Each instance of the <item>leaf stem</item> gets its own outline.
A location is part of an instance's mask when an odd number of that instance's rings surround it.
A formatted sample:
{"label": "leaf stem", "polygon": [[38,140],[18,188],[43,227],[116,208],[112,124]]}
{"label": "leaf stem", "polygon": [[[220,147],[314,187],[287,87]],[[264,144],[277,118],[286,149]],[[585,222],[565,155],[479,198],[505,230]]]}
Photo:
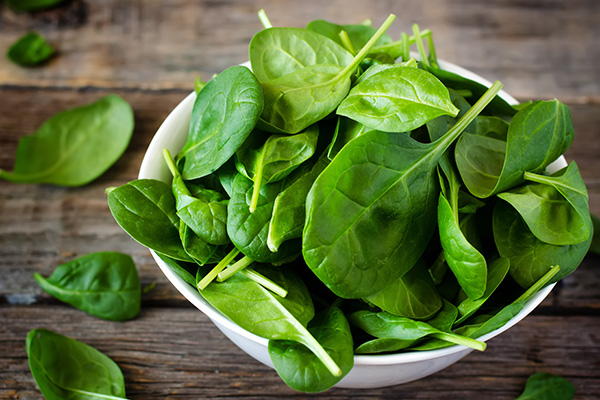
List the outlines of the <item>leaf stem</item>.
{"label": "leaf stem", "polygon": [[218,274],[217,281],[221,282],[225,281],[236,273],[242,270],[251,265],[254,261],[253,259],[247,256],[245,256]]}
{"label": "leaf stem", "polygon": [[265,29],[268,29],[273,27],[264,9],[262,9],[258,11],[258,16]]}
{"label": "leaf stem", "polygon": [[338,377],[342,375],[342,371],[336,363],[327,352],[315,338],[306,329],[306,334],[302,340],[303,344],[305,344],[319,359],[322,362],[332,375]]}
{"label": "leaf stem", "polygon": [[536,282],[514,301],[514,303],[527,300],[543,287],[560,271],[560,267],[557,265],[553,267]]}
{"label": "leaf stem", "polygon": [[[375,53],[386,52],[391,53],[392,57],[396,58],[402,55],[402,45],[403,47],[402,39],[390,43],[373,47],[369,53]],[[423,39],[431,35],[431,31],[428,29],[426,29],[422,31],[421,30],[420,34]],[[408,41],[409,49],[412,44],[416,43],[414,36],[409,36]]]}
{"label": "leaf stem", "polygon": [[356,51],[352,43],[348,34],[345,30],[343,30],[339,32],[339,36],[345,48],[354,56],[356,55]]}
{"label": "leaf stem", "polygon": [[287,290],[263,275],[250,268],[243,270],[240,273],[267,289],[271,291],[284,299],[287,296],[288,292]]}
{"label": "leaf stem", "polygon": [[217,276],[221,271],[231,263],[240,252],[237,248],[235,248],[223,258],[204,278],[197,283],[197,287],[199,291],[205,289]]}
{"label": "leaf stem", "polygon": [[376,32],[362,48],[350,64],[345,67],[337,76],[343,76],[347,74],[351,71],[355,69],[358,64],[365,58],[369,51],[373,46],[376,42],[385,32],[394,21],[397,17],[391,13],[381,26]]}
{"label": "leaf stem", "polygon": [[434,43],[432,34],[427,36],[427,41],[429,53],[429,60],[432,65],[437,68],[439,68],[438,62],[437,60],[437,56]]}
{"label": "leaf stem", "polygon": [[484,351],[486,348],[486,343],[460,335],[440,331],[436,333],[432,333],[431,336],[442,340],[456,344],[465,346],[480,351]]}
{"label": "leaf stem", "polygon": [[168,149],[164,148],[162,152],[164,160],[165,160],[166,164],[170,171],[173,177],[181,177],[180,173],[176,166],[175,165],[171,155]]}
{"label": "leaf stem", "polygon": [[407,33],[403,32],[401,34],[401,39],[400,39],[402,47],[402,60],[403,62],[407,62],[409,60],[410,56],[410,50],[409,52],[410,47],[409,38]]}
{"label": "leaf stem", "polygon": [[415,39],[415,41],[421,60],[422,64],[423,62],[429,68],[430,64],[427,56],[425,50],[422,38],[420,34],[419,26],[415,23],[412,27]]}

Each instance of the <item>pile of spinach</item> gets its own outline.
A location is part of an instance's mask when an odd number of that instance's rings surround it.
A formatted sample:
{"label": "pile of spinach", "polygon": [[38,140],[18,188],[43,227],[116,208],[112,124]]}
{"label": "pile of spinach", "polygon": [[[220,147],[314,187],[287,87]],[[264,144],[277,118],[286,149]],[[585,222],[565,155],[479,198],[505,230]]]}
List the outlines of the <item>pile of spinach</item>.
{"label": "pile of spinach", "polygon": [[[107,190],[109,207],[118,224],[137,241],[155,251],[167,265],[198,290],[207,301],[242,328],[269,339],[269,352],[279,374],[291,388],[307,392],[323,391],[335,384],[353,367],[353,355],[426,350],[459,344],[483,351],[485,344],[475,339],[503,326],[523,308],[524,302],[544,286],[574,272],[593,239],[587,192],[575,163],[551,175],[545,169],[571,145],[574,133],[568,108],[555,99],[511,106],[499,96],[500,82],[487,87],[439,67],[430,31],[421,31],[418,26],[395,42],[384,33],[395,17],[391,15],[378,30],[368,25],[341,25],[315,20],[305,28],[273,28],[264,13],[260,15],[266,29],[256,34],[250,44],[250,68],[232,66],[206,83],[198,83],[187,143],[174,159],[165,151],[165,160],[173,176],[171,183],[145,179]],[[411,58],[409,51],[416,44],[421,61]]]}

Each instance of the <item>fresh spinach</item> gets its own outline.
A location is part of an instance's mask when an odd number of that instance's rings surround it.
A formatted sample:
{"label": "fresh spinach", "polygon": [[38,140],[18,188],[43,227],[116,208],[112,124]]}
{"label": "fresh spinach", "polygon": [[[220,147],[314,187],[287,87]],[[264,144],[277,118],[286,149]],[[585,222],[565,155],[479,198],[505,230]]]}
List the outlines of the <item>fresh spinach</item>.
{"label": "fresh spinach", "polygon": [[34,273],[34,278],[45,291],[58,299],[99,318],[117,321],[123,321],[133,318],[139,314],[141,301],[141,288],[135,264],[129,255],[115,252],[99,252],[83,256],[58,266],[47,279],[38,273]]}
{"label": "fresh spinach", "polygon": [[56,49],[49,44],[44,37],[35,32],[29,32],[17,40],[9,49],[7,53],[7,58],[16,64],[21,66],[28,67],[34,66],[43,63],[55,54]]}
{"label": "fresh spinach", "polygon": [[209,81],[197,95],[193,109],[187,142],[177,157],[178,166],[184,179],[194,179],[203,177],[215,171],[225,163],[233,155],[246,139],[254,127],[263,109],[263,93],[257,80],[247,67],[234,66],[227,69]]}
{"label": "fresh spinach", "polygon": [[312,393],[326,390],[335,384],[352,369],[354,362],[353,340],[349,325],[342,311],[335,307],[319,312],[308,324],[308,330],[327,352],[343,372],[340,376],[334,376],[312,351],[299,342],[280,340],[270,340],[268,346],[269,354],[277,372],[288,385],[295,390]]}
{"label": "fresh spinach", "polygon": [[26,348],[30,369],[37,384],[44,397],[48,400],[61,400],[70,399],[75,400],[98,399],[126,400],[124,377],[118,365],[107,356],[89,345],[45,329],[34,329],[28,333],[26,341]]}
{"label": "fresh spinach", "polygon": [[542,372],[539,372],[532,375],[528,378],[523,393],[514,400],[534,400],[538,399],[551,400],[571,400],[575,394],[575,388],[571,382],[560,376]]}
{"label": "fresh spinach", "polygon": [[79,186],[84,185],[96,179],[118,160],[128,146],[133,130],[134,122],[132,109],[128,103],[119,96],[109,95],[89,105],[61,112],[51,117],[32,135],[23,137],[19,143],[13,172],[0,170],[0,178],[16,183],[47,183],[62,186]]}

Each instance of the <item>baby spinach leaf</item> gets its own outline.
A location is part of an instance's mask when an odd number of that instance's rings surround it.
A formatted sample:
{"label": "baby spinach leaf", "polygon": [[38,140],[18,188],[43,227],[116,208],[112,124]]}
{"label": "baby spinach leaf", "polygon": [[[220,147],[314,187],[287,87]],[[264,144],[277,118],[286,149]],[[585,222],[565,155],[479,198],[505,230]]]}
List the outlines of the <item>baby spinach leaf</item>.
{"label": "baby spinach leaf", "polygon": [[[332,40],[341,46],[345,46],[340,38],[340,33],[343,31],[347,33],[352,45],[354,49],[361,49],[377,31],[374,27],[360,24],[340,25],[323,20],[314,20],[307,24],[306,29],[312,31],[316,32]],[[392,40],[387,34],[383,34],[375,43],[374,46],[378,46],[388,44],[392,42]]]}
{"label": "baby spinach leaf", "polygon": [[522,394],[514,400],[534,400],[538,399],[551,400],[569,400],[573,398],[575,394],[575,388],[571,382],[560,376],[542,372],[531,375],[528,379],[525,388]]}
{"label": "baby spinach leaf", "polygon": [[[261,81],[265,97],[265,107],[261,118],[271,125],[285,132],[292,134],[299,132],[322,119],[333,111],[346,96],[350,88],[352,74],[366,56],[368,51],[394,20],[396,16],[390,15],[377,32],[353,59],[351,63],[345,65],[317,63],[305,66],[290,73],[268,81]],[[321,35],[314,34],[323,40],[329,40]]]}
{"label": "baby spinach leaf", "polygon": [[487,136],[472,134],[464,134],[456,145],[455,153],[456,163],[465,184],[471,193],[478,197],[484,198],[511,188],[524,181],[524,172],[540,173],[553,161],[566,151],[573,139],[574,132],[568,107],[556,100],[535,102],[517,113],[510,122],[506,141]]}
{"label": "baby spinach leaf", "polygon": [[167,184],[158,180],[142,179],[133,181],[119,187],[108,189],[108,204],[114,218],[124,231],[141,244],[153,250],[178,260],[189,262],[193,261],[188,255],[182,246],[179,233],[179,227],[180,221],[176,213],[175,202],[171,190]]}
{"label": "baby spinach leaf", "polygon": [[289,269],[279,269],[263,267],[256,270],[288,291],[287,296],[283,298],[266,289],[254,281],[241,274],[236,274],[225,281],[212,283],[200,291],[201,295],[216,308],[241,327],[259,336],[272,340],[289,340],[303,344],[317,356],[334,376],[340,376],[342,372],[326,351],[305,327],[314,315],[314,308],[307,289],[301,279]]}
{"label": "baby spinach leaf", "polygon": [[378,338],[387,339],[414,340],[430,336],[456,344],[463,345],[481,351],[486,347],[485,343],[475,341],[466,337],[447,332],[444,332],[424,322],[411,320],[407,318],[395,316],[385,312],[381,312],[377,313],[364,310],[350,314],[348,319],[351,324],[360,328],[369,334]]}
{"label": "baby spinach leaf", "polygon": [[476,318],[467,325],[462,326],[454,330],[454,333],[472,338],[478,338],[494,331],[502,327],[522,310],[524,306],[524,301],[518,301],[510,304],[504,307],[494,314],[481,315]]}
{"label": "baby spinach leaf", "polygon": [[362,298],[374,293],[400,277],[411,268],[424,251],[435,227],[435,200],[438,190],[435,178],[436,165],[444,152],[470,123],[501,86],[497,82],[484,97],[469,110],[445,136],[433,143],[425,144],[417,142],[408,136],[377,131],[368,132],[349,142],[316,180],[307,198],[307,217],[303,238],[303,255],[308,265],[324,284],[339,296],[345,298]]}
{"label": "baby spinach leaf", "polygon": [[250,207],[251,213],[256,208],[260,187],[265,184],[278,181],[284,178],[313,155],[316,149],[319,130],[318,124],[313,124],[304,131],[292,136],[272,134],[263,142],[260,132],[256,132],[247,139],[235,155],[241,166],[239,171],[254,181],[254,185]]}
{"label": "baby spinach leaf", "polygon": [[7,58],[16,64],[26,67],[34,66],[42,63],[50,58],[57,51],[42,36],[35,32],[29,32],[17,40],[9,49],[7,53]]}
{"label": "baby spinach leaf", "polygon": [[278,253],[271,252],[267,244],[270,221],[273,214],[273,209],[276,198],[280,193],[297,179],[298,174],[293,174],[277,182],[265,185],[260,188],[256,209],[250,213],[250,205],[253,189],[253,182],[239,173],[233,181],[233,193],[228,205],[227,231],[232,242],[243,254],[259,262],[270,263],[285,260],[297,254],[300,250],[298,241],[288,241],[278,248]]}
{"label": "baby spinach leaf", "polygon": [[327,390],[335,384],[352,369],[354,360],[353,341],[349,325],[342,311],[337,308],[328,308],[315,316],[308,325],[308,330],[327,352],[343,372],[340,376],[334,376],[311,350],[302,344],[297,342],[281,340],[270,340],[268,348],[271,359],[277,372],[289,387],[299,391],[312,393]]}
{"label": "baby spinach leaf", "polygon": [[109,95],[89,105],[61,112],[51,117],[32,135],[23,137],[19,143],[13,172],[0,170],[0,178],[16,183],[47,183],[63,186],[81,186],[96,179],[118,160],[128,146],[134,126],[133,112],[128,103],[119,96]]}
{"label": "baby spinach leaf", "polygon": [[353,88],[337,109],[337,114],[345,116],[361,123],[373,129],[389,132],[405,132],[410,131],[441,115],[447,114],[454,116],[458,113],[458,109],[451,102],[448,91],[440,81],[428,72],[416,68],[406,67],[392,67],[379,72],[367,78]]}
{"label": "baby spinach leaf", "polygon": [[424,320],[433,316],[442,306],[442,301],[438,293],[430,275],[423,261],[419,260],[414,267],[405,274],[390,285],[375,293],[366,297],[365,300],[379,307],[386,312],[399,316],[405,317],[418,320]]}
{"label": "baby spinach leaf", "polygon": [[247,67],[234,66],[227,69],[209,81],[197,95],[193,109],[187,142],[178,155],[178,165],[184,179],[188,180],[203,177],[215,171],[225,163],[238,149],[254,128],[263,109],[263,93],[257,80]]}
{"label": "baby spinach leaf", "polygon": [[269,225],[267,244],[272,253],[278,251],[282,243],[302,236],[306,213],[306,197],[317,177],[324,169],[328,165],[329,161],[323,154],[311,169],[302,175],[294,182],[278,194],[274,202],[272,215]]}
{"label": "baby spinach leaf", "polygon": [[217,252],[218,246],[212,245],[208,243],[198,236],[188,225],[181,221],[180,223],[179,232],[181,243],[188,256],[201,266],[207,263],[212,259],[214,254]]}
{"label": "baby spinach leaf", "polygon": [[6,4],[12,9],[16,11],[22,11],[27,12],[40,10],[50,8],[64,2],[66,0],[6,0]]}
{"label": "baby spinach leaf", "polygon": [[542,242],[534,236],[516,210],[507,203],[501,201],[496,204],[493,215],[493,228],[494,240],[501,256],[509,258],[510,262],[510,275],[521,287],[529,287],[547,272],[555,265],[560,265],[560,271],[551,282],[556,282],[573,272],[580,264],[590,246],[592,234],[587,240],[577,244],[558,246]]}
{"label": "baby spinach leaf", "polygon": [[292,73],[309,66],[319,64],[330,64],[344,67],[352,62],[353,56],[339,44],[332,40],[310,30],[298,28],[269,28],[256,33],[250,42],[249,57],[253,72],[260,82],[271,81]]}
{"label": "baby spinach leaf", "polygon": [[414,344],[418,340],[407,340],[391,338],[376,338],[365,342],[359,345],[355,350],[355,354],[374,354],[396,352],[408,348]]}
{"label": "baby spinach leaf", "polygon": [[345,117],[339,116],[338,119],[338,124],[334,133],[334,137],[328,149],[327,157],[331,160],[339,153],[343,147],[353,139],[373,129],[371,129],[360,123]]}
{"label": "baby spinach leaf", "polygon": [[38,273],[34,273],[34,278],[45,291],[58,299],[99,318],[116,321],[123,321],[133,318],[139,314],[141,299],[141,288],[135,264],[129,255],[115,252],[99,252],[83,256],[61,265],[56,268],[50,277],[46,278]]}
{"label": "baby spinach leaf", "polygon": [[489,269],[487,275],[486,289],[482,296],[476,299],[466,297],[457,307],[459,316],[454,325],[459,325],[478,310],[489,298],[503,281],[508,272],[510,267],[510,260],[504,256],[493,261],[489,265]]}
{"label": "baby spinach leaf", "polygon": [[568,167],[550,176],[546,176],[525,172],[525,178],[532,182],[526,185],[498,194],[498,196],[512,205],[519,213],[533,234],[540,240],[546,243],[557,245],[563,245],[576,244],[587,240],[590,234],[588,195],[586,187],[575,162],[572,162]]}
{"label": "baby spinach leaf", "polygon": [[89,345],[45,329],[34,329],[28,333],[26,341],[26,348],[30,369],[37,384],[46,400],[73,400],[102,399],[125,400],[125,384],[123,374],[117,364],[107,356]]}

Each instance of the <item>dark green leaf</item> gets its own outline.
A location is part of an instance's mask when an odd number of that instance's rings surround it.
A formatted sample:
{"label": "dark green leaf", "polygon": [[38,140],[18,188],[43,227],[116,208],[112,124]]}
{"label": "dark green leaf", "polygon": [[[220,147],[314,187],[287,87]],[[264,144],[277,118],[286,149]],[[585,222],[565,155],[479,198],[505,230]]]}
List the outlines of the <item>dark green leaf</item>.
{"label": "dark green leaf", "polygon": [[36,272],[33,276],[45,291],[58,299],[90,314],[108,320],[121,321],[133,318],[139,314],[141,298],[141,288],[135,264],[129,255],[115,252],[101,252],[86,255],[61,265],[56,268],[50,277],[46,278]]}
{"label": "dark green leaf", "polygon": [[575,394],[575,388],[571,382],[560,376],[542,372],[531,375],[528,379],[525,388],[522,394],[514,400],[571,400]]}
{"label": "dark green leaf", "polygon": [[7,57],[16,64],[26,67],[34,66],[42,63],[50,58],[56,51],[42,36],[35,32],[29,32],[17,40],[9,49],[7,53]]}

